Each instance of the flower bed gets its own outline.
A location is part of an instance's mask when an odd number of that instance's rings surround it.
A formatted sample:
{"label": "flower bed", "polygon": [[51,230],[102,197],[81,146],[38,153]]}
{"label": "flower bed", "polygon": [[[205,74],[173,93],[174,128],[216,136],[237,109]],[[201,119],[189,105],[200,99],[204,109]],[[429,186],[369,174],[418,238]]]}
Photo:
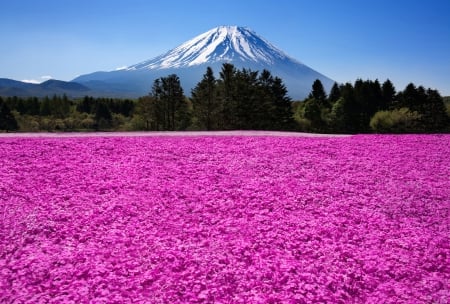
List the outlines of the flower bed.
{"label": "flower bed", "polygon": [[260,136],[124,137],[0,138],[0,303],[88,303],[394,303],[445,303],[450,297],[450,165],[450,135],[376,136],[372,135],[337,138],[313,138]]}

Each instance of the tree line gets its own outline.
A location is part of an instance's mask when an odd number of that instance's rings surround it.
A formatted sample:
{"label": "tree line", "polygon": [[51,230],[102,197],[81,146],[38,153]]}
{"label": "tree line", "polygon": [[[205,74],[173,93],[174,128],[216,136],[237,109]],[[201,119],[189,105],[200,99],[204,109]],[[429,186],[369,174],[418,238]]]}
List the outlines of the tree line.
{"label": "tree line", "polygon": [[49,97],[39,99],[35,97],[25,98],[16,97],[0,98],[0,130],[15,131],[77,131],[100,130],[108,131],[149,130],[159,131],[168,130],[231,130],[236,129],[301,131],[331,133],[362,133],[379,132],[384,133],[450,132],[450,107],[441,96],[438,91],[411,84],[398,93],[390,79],[383,82],[359,79],[352,83],[339,84],[335,83],[328,94],[319,79],[312,84],[311,92],[305,100],[292,102],[283,81],[266,70],[260,72],[247,69],[236,69],[232,64],[224,63],[217,79],[209,66],[202,78],[192,90],[190,99],[185,96],[178,76],[174,74],[154,80],[150,93],[136,100],[86,97],[79,99],[70,99],[66,95]]}
{"label": "tree line", "polygon": [[339,85],[335,83],[327,96],[321,83],[318,79],[313,83],[310,95],[304,102],[295,105],[295,116],[302,129],[319,132],[344,133],[367,133],[371,132],[388,133],[401,133],[446,132],[450,131],[450,108],[444,104],[444,100],[437,90],[426,89],[422,86],[417,87],[412,83],[408,84],[403,91],[397,92],[392,82],[388,79],[382,84],[378,81],[357,79],[354,84],[348,83]]}

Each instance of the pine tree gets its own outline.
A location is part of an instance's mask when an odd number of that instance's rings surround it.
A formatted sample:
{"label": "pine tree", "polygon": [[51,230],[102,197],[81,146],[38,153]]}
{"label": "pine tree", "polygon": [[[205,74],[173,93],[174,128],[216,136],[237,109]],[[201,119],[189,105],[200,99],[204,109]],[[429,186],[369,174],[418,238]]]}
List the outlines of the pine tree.
{"label": "pine tree", "polygon": [[425,130],[429,132],[437,132],[445,130],[449,125],[449,118],[446,112],[446,108],[443,99],[437,90],[428,89],[426,92],[426,102],[422,105],[421,109],[422,117],[422,121],[424,125]]}
{"label": "pine tree", "polygon": [[10,109],[6,103],[0,98],[0,130],[12,131],[17,130],[18,130],[18,125],[16,120]]}
{"label": "pine tree", "polygon": [[233,64],[228,63],[224,63],[221,70],[219,74],[220,78],[218,82],[218,91],[220,99],[220,129],[232,129],[236,128],[237,122],[236,124],[237,104],[235,97],[236,93],[235,92],[236,70]]}
{"label": "pine tree", "polygon": [[388,79],[382,84],[381,91],[382,89],[382,99],[381,110],[386,110],[393,107],[394,105],[395,100],[396,96],[396,90],[392,82]]}
{"label": "pine tree", "polygon": [[152,89],[152,95],[156,100],[156,108],[157,116],[161,117],[160,123],[163,130],[181,130],[186,128],[190,122],[190,117],[187,102],[183,92],[179,78],[175,73],[168,76],[159,78],[155,80]]}
{"label": "pine tree", "polygon": [[313,84],[312,87],[312,91],[310,95],[310,97],[314,98],[317,102],[320,108],[327,106],[327,96],[324,89],[322,82],[318,79],[316,79]]}
{"label": "pine tree", "polygon": [[270,97],[272,101],[273,105],[270,109],[273,108],[272,121],[271,129],[282,130],[289,130],[293,129],[294,125],[293,113],[292,108],[292,100],[287,96],[288,92],[285,86],[282,81],[280,77],[275,77],[272,82],[270,86]]}
{"label": "pine tree", "polygon": [[202,79],[191,92],[194,115],[197,119],[197,123],[201,129],[212,130],[217,128],[218,113],[219,107],[217,92],[217,82],[214,76],[213,71],[211,67],[207,67],[206,73],[204,74]]}
{"label": "pine tree", "polygon": [[110,110],[105,100],[99,100],[96,106],[95,114],[96,128],[99,129],[109,128],[111,125],[112,119],[112,115]]}
{"label": "pine tree", "polygon": [[43,116],[50,116],[52,112],[51,111],[50,99],[49,99],[47,95],[41,102],[40,109],[40,115]]}
{"label": "pine tree", "polygon": [[333,104],[341,97],[341,93],[340,86],[335,82],[332,87],[330,91],[330,93],[328,97],[328,103],[332,105]]}

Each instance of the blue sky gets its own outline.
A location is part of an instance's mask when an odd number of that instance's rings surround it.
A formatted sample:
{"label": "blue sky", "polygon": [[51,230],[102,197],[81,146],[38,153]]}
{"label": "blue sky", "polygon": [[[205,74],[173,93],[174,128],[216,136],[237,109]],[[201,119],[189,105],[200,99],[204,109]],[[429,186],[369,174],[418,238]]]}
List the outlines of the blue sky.
{"label": "blue sky", "polygon": [[214,27],[221,25],[232,25],[247,26],[292,57],[339,82],[354,82],[357,78],[379,80],[391,79],[398,90],[402,90],[410,82],[437,89],[444,95],[450,95],[450,0],[415,1],[395,0],[364,1],[358,0],[312,0],[308,1],[276,0],[179,1],[121,0],[1,0],[0,5],[0,78],[43,81],[49,77],[68,81],[79,75],[101,70],[112,70],[153,58]]}

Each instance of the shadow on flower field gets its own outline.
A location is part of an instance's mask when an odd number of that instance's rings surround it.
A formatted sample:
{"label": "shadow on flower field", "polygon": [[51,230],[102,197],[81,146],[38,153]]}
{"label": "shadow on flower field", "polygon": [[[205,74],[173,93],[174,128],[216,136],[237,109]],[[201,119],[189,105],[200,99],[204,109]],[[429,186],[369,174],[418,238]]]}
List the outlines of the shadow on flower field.
{"label": "shadow on flower field", "polygon": [[449,135],[361,135],[346,137],[298,137],[293,134],[235,133],[217,135],[197,134],[146,136],[129,134],[78,136],[4,136],[0,141],[0,303],[355,303],[446,303],[450,296],[450,196]]}

